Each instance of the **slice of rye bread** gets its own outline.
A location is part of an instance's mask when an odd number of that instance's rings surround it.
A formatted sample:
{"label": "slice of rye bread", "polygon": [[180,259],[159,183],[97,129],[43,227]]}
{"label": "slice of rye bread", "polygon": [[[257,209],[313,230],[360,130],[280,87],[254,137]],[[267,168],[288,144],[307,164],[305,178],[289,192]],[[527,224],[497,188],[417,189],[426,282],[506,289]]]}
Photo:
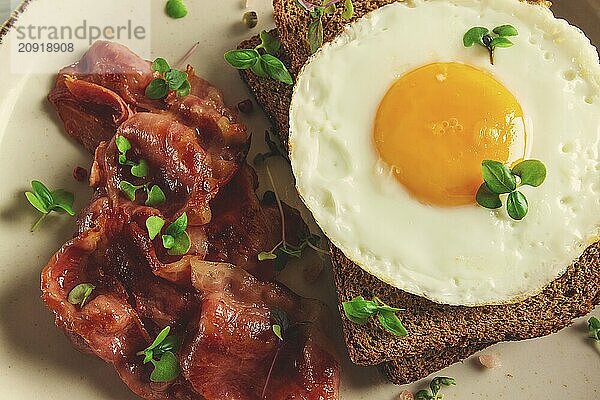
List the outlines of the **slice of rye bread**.
{"label": "slice of rye bread", "polygon": [[[291,57],[290,66],[295,75],[305,63],[310,55],[310,49],[308,41],[308,27],[310,20],[310,16],[308,12],[297,4],[297,0],[273,0],[275,22],[284,48],[288,51]],[[341,17],[341,12],[339,11],[332,15],[325,15],[323,18],[324,32],[324,41],[329,41],[336,37],[342,30],[342,29],[349,22]],[[363,16],[365,14],[383,6],[397,1],[410,3],[413,0],[353,0],[354,10],[354,14],[352,21]],[[530,3],[549,7],[552,2],[545,0],[526,0]]]}
{"label": "slice of rye bread", "polygon": [[[357,266],[344,256],[340,250],[332,248],[334,276],[340,303],[357,295],[368,297],[376,294],[389,303],[406,309],[401,316],[410,333],[408,337],[396,338],[382,330],[378,324],[371,322],[364,326],[353,325],[342,315],[345,338],[352,361],[364,365],[382,365],[383,370],[393,383],[404,383],[415,380],[464,358],[486,346],[500,341],[519,340],[550,334],[570,324],[573,318],[587,314],[600,300],[598,285],[600,278],[600,244],[596,243],[589,247],[574,265],[570,266],[565,274],[551,284],[540,294],[522,302],[510,305],[474,307],[456,307],[437,304],[394,288],[380,281]],[[289,126],[288,113],[292,90],[289,86],[242,71],[241,75],[258,102],[265,110],[271,119],[283,144],[287,146],[287,137]],[[240,44],[239,48],[252,48],[260,42],[256,37]],[[279,56],[288,66],[291,58],[285,51]],[[277,36],[275,29],[272,34]]]}

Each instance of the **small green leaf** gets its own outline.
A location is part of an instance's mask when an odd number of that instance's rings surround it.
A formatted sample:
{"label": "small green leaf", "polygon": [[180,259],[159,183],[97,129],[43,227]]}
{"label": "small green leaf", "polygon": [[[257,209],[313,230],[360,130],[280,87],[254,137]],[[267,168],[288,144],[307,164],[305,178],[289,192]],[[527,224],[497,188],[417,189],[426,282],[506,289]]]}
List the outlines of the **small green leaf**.
{"label": "small green leaf", "polygon": [[178,377],[180,373],[180,368],[178,360],[176,356],[171,352],[169,351],[164,353],[161,357],[159,361],[152,360],[153,366],[154,364],[154,369],[150,376],[150,380],[153,382],[168,382],[172,381]]}
{"label": "small green leaf", "polygon": [[512,168],[512,173],[520,177],[521,181],[521,185],[527,185],[531,186],[536,187],[540,186],[544,181],[547,173],[545,165],[541,161],[532,159],[530,160],[525,160],[520,162]]}
{"label": "small green leaf", "polygon": [[426,390],[419,390],[415,395],[415,400],[432,400],[435,398]]}
{"label": "small green leaf", "polygon": [[191,86],[188,80],[187,80],[183,82],[183,83],[176,91],[177,96],[180,97],[185,97],[189,95],[191,91]]}
{"label": "small green leaf", "polygon": [[516,220],[520,220],[524,218],[528,211],[528,203],[526,197],[519,191],[515,191],[510,193],[507,200],[507,210],[510,217]]}
{"label": "small green leaf", "polygon": [[165,7],[165,11],[168,16],[172,18],[177,19],[182,18],[186,16],[188,12],[186,7],[182,0],[168,0]]}
{"label": "small green leaf", "polygon": [[256,75],[263,78],[269,77],[268,76],[263,67],[262,64],[259,59],[257,63],[251,67],[250,68],[251,71]]}
{"label": "small green leaf", "polygon": [[323,44],[323,24],[321,18],[317,18],[310,22],[308,29],[308,37],[310,49],[311,54],[315,53]]}
{"label": "small green leaf", "polygon": [[330,15],[335,13],[337,9],[336,8],[335,4],[330,4],[328,7],[324,8],[322,12],[325,14],[326,14]]}
{"label": "small green leaf", "polygon": [[185,231],[174,237],[174,242],[172,247],[168,251],[168,255],[178,256],[187,254],[191,247],[191,241],[188,233]]}
{"label": "small green leaf", "polygon": [[184,211],[173,223],[172,222],[169,226],[166,231],[166,234],[174,237],[182,233],[186,230],[188,222],[187,215]]}
{"label": "small green leaf", "polygon": [[146,160],[140,158],[139,162],[131,167],[131,174],[136,177],[144,177],[148,176],[149,170],[149,166]]}
{"label": "small green leaf", "polygon": [[151,240],[155,239],[155,238],[161,231],[164,226],[165,222],[166,221],[162,218],[158,216],[150,216],[146,221],[146,225],[149,236]]}
{"label": "small green leaf", "polygon": [[157,185],[153,185],[147,193],[147,199],[145,202],[145,204],[152,207],[163,203],[166,201],[166,197],[164,193],[161,188]]}
{"label": "small green leaf", "polygon": [[489,29],[482,27],[473,27],[466,32],[463,38],[463,43],[465,47],[471,47],[475,44],[479,44],[485,46],[483,42],[483,37],[489,33]]}
{"label": "small green leaf", "polygon": [[48,208],[49,208],[54,204],[54,200],[52,194],[48,188],[40,181],[34,180],[31,184],[33,192],[42,203]]}
{"label": "small green leaf", "polygon": [[278,256],[271,252],[260,252],[258,255],[258,259],[259,261],[272,260],[276,259],[277,257]]}
{"label": "small green leaf", "polygon": [[95,286],[89,283],[82,283],[77,285],[69,292],[67,300],[70,304],[83,306],[90,295],[95,288]]}
{"label": "small green leaf", "polygon": [[118,163],[121,165],[125,165],[127,163],[127,159],[125,155],[123,154],[119,154],[118,159]]}
{"label": "small green leaf", "polygon": [[476,199],[477,203],[483,207],[490,209],[496,209],[502,207],[502,202],[498,194],[491,191],[488,187],[484,181],[479,188],[476,195]]}
{"label": "small green leaf", "polygon": [[181,347],[182,341],[181,337],[173,335],[169,335],[157,346],[153,350],[153,357],[160,357],[165,353],[170,351],[174,353]]}
{"label": "small green leaf", "polygon": [[264,48],[266,52],[276,57],[280,51],[281,45],[280,41],[268,33],[268,32],[264,30],[259,34],[261,41],[260,47]]}
{"label": "small green leaf", "polygon": [[291,85],[293,84],[293,80],[289,72],[284,64],[277,58],[269,54],[263,54],[260,58],[261,67],[269,77],[278,81]]}
{"label": "small green leaf", "polygon": [[146,348],[146,350],[152,350],[154,349],[162,343],[169,334],[170,332],[171,326],[167,326],[161,330],[155,339],[151,344],[151,345]]}
{"label": "small green leaf", "polygon": [[149,362],[153,360],[154,354],[152,350],[146,350],[140,353],[142,353],[143,354],[138,353],[138,355],[144,355],[144,357],[143,364],[147,364]]}
{"label": "small green leaf", "polygon": [[136,186],[124,180],[119,183],[119,187],[120,189],[126,196],[130,201],[135,201],[136,197],[136,192],[143,186]]}
{"label": "small green leaf", "polygon": [[516,28],[511,25],[502,25],[493,29],[494,33],[500,36],[517,36],[518,32]]}
{"label": "small green leaf", "polygon": [[151,99],[156,100],[164,98],[168,93],[168,84],[164,79],[160,78],[155,78],[146,88],[145,92],[145,96]]}
{"label": "small green leaf", "polygon": [[170,235],[162,235],[163,247],[166,249],[170,249],[174,246],[175,242],[175,239]]}
{"label": "small green leaf", "polygon": [[123,136],[119,135],[115,135],[115,143],[119,152],[124,156],[126,152],[132,148],[132,146],[129,140]]}
{"label": "small green leaf", "polygon": [[54,191],[53,190],[52,195],[54,199],[54,206],[51,208],[55,211],[61,210],[74,217],[75,213],[73,209],[74,197],[73,193],[66,191],[62,189],[58,189]]}
{"label": "small green leaf", "polygon": [[164,76],[164,77],[170,90],[176,90],[180,88],[188,78],[187,74],[185,72],[177,70],[169,70]]}
{"label": "small green leaf", "polygon": [[258,51],[251,49],[246,49],[242,50],[232,50],[225,53],[224,56],[225,60],[233,67],[242,70],[250,68],[256,64],[260,57]]}
{"label": "small green leaf", "polygon": [[49,212],[48,208],[45,205],[34,193],[30,192],[25,192],[25,195],[30,204],[40,212],[44,214],[48,214]]}
{"label": "small green leaf", "polygon": [[344,9],[342,13],[342,18],[348,20],[352,18],[354,14],[354,7],[352,1],[353,0],[345,0],[344,5]]}
{"label": "small green leaf", "polygon": [[600,330],[600,321],[597,317],[593,316],[589,318],[588,323],[588,330],[590,333]]}
{"label": "small green leaf", "polygon": [[381,310],[394,312],[401,311],[402,309],[389,306],[382,301],[382,300],[377,297],[375,297],[374,296],[373,301],[375,301],[378,306],[378,310],[381,311]]}
{"label": "small green leaf", "polygon": [[407,331],[397,316],[394,311],[382,310],[380,309],[378,312],[378,318],[381,325],[388,331],[397,336],[402,337],[408,335]]}
{"label": "small green leaf", "polygon": [[491,41],[490,46],[492,49],[497,48],[505,48],[513,46],[513,45],[512,41],[505,37],[500,36],[495,38]]}
{"label": "small green leaf", "polygon": [[274,333],[279,339],[279,340],[283,341],[281,326],[276,324],[271,326]]}
{"label": "small green leaf", "polygon": [[273,325],[277,325],[281,327],[282,333],[284,333],[290,328],[291,324],[289,317],[285,311],[278,307],[274,307],[270,309],[270,320]]}
{"label": "small green leaf", "polygon": [[359,325],[363,325],[367,322],[368,318],[376,314],[378,309],[378,305],[374,301],[370,301],[366,300],[361,296],[357,296],[351,300],[343,303],[342,304],[343,309],[346,316],[350,321]]}
{"label": "small green leaf", "polygon": [[154,60],[151,66],[152,71],[155,71],[161,74],[165,74],[166,73],[171,69],[169,63],[163,58],[158,57]]}
{"label": "small green leaf", "polygon": [[498,161],[488,160],[482,160],[482,172],[484,181],[486,182],[489,189],[493,192],[498,194],[509,193],[516,189],[516,181],[515,177],[508,168],[508,167]]}

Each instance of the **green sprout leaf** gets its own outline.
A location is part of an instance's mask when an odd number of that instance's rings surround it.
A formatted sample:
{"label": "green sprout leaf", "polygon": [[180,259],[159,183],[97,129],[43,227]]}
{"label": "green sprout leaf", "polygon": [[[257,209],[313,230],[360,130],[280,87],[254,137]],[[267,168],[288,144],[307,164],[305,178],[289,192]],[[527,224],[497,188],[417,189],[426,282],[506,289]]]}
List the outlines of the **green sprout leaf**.
{"label": "green sprout leaf", "polygon": [[344,5],[344,9],[342,13],[342,18],[349,20],[353,17],[354,13],[354,7],[352,1],[353,0],[345,0]]}
{"label": "green sprout leaf", "polygon": [[540,186],[545,180],[547,172],[545,165],[541,161],[532,159],[530,160],[525,160],[520,162],[512,168],[512,173],[520,177],[520,185],[526,185],[536,187]]}
{"label": "green sprout leaf", "polygon": [[48,214],[50,211],[45,203],[32,192],[25,192],[25,195],[30,204],[39,211],[44,214]]}
{"label": "green sprout leaf", "polygon": [[415,400],[433,400],[434,398],[430,393],[428,390],[419,390],[415,395]]}
{"label": "green sprout leaf", "polygon": [[273,79],[289,85],[293,85],[293,80],[289,72],[283,62],[274,56],[270,54],[263,54],[260,58],[261,67],[269,77]]}
{"label": "green sprout leaf", "polygon": [[154,369],[150,376],[150,380],[153,382],[169,382],[175,380],[179,375],[181,371],[177,357],[171,352],[165,352],[158,361],[152,360],[153,366],[154,364]]}
{"label": "green sprout leaf", "polygon": [[143,159],[140,159],[139,162],[131,167],[131,174],[136,177],[144,177],[148,176],[149,170],[149,166],[147,162]]}
{"label": "green sprout leaf", "polygon": [[187,215],[184,211],[173,223],[172,222],[166,231],[166,234],[174,237],[182,233],[186,230],[188,222]]}
{"label": "green sprout leaf", "polygon": [[119,135],[116,135],[115,139],[115,143],[119,152],[124,155],[132,148],[132,146],[129,140],[123,136]]}
{"label": "green sprout leaf", "polygon": [[528,203],[526,197],[519,191],[514,191],[509,194],[507,201],[507,210],[510,217],[516,220],[520,220],[524,218],[528,211]]}
{"label": "green sprout leaf", "polygon": [[158,216],[150,216],[146,221],[146,225],[149,236],[151,240],[155,239],[155,238],[161,231],[165,224],[165,220],[162,218]]}
{"label": "green sprout leaf", "polygon": [[168,250],[168,254],[174,256],[178,256],[187,254],[191,247],[191,241],[188,233],[184,231],[180,234],[174,237],[174,242],[172,247]]}
{"label": "green sprout leaf", "polygon": [[258,260],[260,261],[273,260],[277,258],[277,255],[271,252],[260,252],[258,255]]}
{"label": "green sprout leaf", "polygon": [[511,36],[517,36],[518,32],[516,28],[511,25],[502,25],[493,29],[493,33],[494,33],[500,36],[506,36],[504,37]]}
{"label": "green sprout leaf", "polygon": [[165,74],[167,72],[171,69],[169,63],[163,58],[158,57],[154,60],[151,66],[151,69],[161,74]]}
{"label": "green sprout leaf", "polygon": [[74,198],[73,194],[62,189],[58,189],[52,192],[42,183],[39,181],[35,180],[31,182],[32,191],[25,192],[25,196],[28,201],[41,215],[32,226],[31,231],[33,232],[41,223],[50,212],[66,213],[72,216],[76,215],[73,209]]}
{"label": "green sprout leaf", "polygon": [[174,19],[184,18],[188,13],[187,8],[182,0],[168,0],[165,7],[165,11],[168,16]]}
{"label": "green sprout leaf", "polygon": [[282,330],[281,326],[277,324],[273,325],[272,324],[272,329],[274,333],[279,339],[279,340],[283,341]]}
{"label": "green sprout leaf", "polygon": [[31,184],[33,192],[38,198],[41,201],[46,205],[50,206],[54,204],[54,200],[52,194],[48,188],[40,181],[34,180]]}
{"label": "green sprout leaf", "polygon": [[277,57],[281,47],[280,41],[268,33],[268,32],[264,30],[259,33],[261,41],[259,48],[263,48],[267,53]]}
{"label": "green sprout leaf", "polygon": [[479,45],[485,46],[483,42],[483,37],[490,33],[489,29],[482,27],[473,27],[466,32],[463,38],[463,43],[465,47],[471,47],[476,44],[481,44]]}
{"label": "green sprout leaf", "polygon": [[181,347],[181,341],[179,337],[173,335],[169,335],[170,329],[170,325],[161,330],[150,346],[145,349],[138,352],[137,355],[144,356],[144,364],[150,362],[154,365],[154,369],[150,376],[150,380],[154,382],[168,382],[174,380],[181,372],[178,360],[174,353]]}
{"label": "green sprout leaf", "polygon": [[160,78],[155,78],[146,88],[145,92],[145,96],[149,98],[154,100],[158,100],[164,98],[168,93],[168,84],[164,79]]}
{"label": "green sprout leaf", "polygon": [[497,194],[509,193],[516,189],[516,179],[507,166],[497,161],[491,160],[484,160],[482,163],[482,171],[484,180],[491,191]]}
{"label": "green sprout leaf", "polygon": [[313,19],[310,23],[308,27],[308,38],[310,50],[311,54],[315,53],[322,45],[324,40],[323,33],[323,24],[321,18],[316,18],[318,19]]}
{"label": "green sprout leaf", "polygon": [[176,91],[177,96],[180,97],[185,97],[189,95],[191,91],[191,86],[188,80],[187,80],[183,82],[183,83]]}
{"label": "green sprout leaf", "polygon": [[136,197],[136,193],[139,189],[143,187],[144,186],[138,186],[134,185],[127,181],[123,180],[118,184],[120,189],[126,196],[130,201],[135,201]]}
{"label": "green sprout leaf", "polygon": [[588,331],[590,335],[596,342],[600,342],[600,321],[597,317],[593,316],[589,318],[588,323]]}
{"label": "green sprout leaf", "polygon": [[237,69],[246,69],[250,68],[256,64],[260,57],[258,51],[251,49],[246,49],[244,50],[232,50],[225,53],[224,56],[225,60],[233,67]]}
{"label": "green sprout leaf", "polygon": [[166,249],[170,249],[174,246],[175,242],[175,240],[173,236],[169,235],[162,235],[163,247]]}
{"label": "green sprout leaf", "polygon": [[167,337],[170,332],[171,326],[167,326],[161,330],[155,339],[151,344],[151,345],[146,348],[146,350],[152,350],[162,343]]}
{"label": "green sprout leaf", "polygon": [[496,209],[502,207],[502,202],[498,194],[491,191],[488,187],[486,183],[484,182],[477,191],[476,198],[477,203],[483,207],[490,209]]}
{"label": "green sprout leaf", "polygon": [[164,77],[170,90],[174,90],[178,89],[186,82],[188,78],[186,73],[182,71],[176,70],[170,70],[164,74]]}
{"label": "green sprout leaf", "polygon": [[368,318],[376,314],[378,309],[378,305],[375,301],[371,301],[365,300],[362,296],[358,296],[349,301],[341,303],[346,316],[349,320],[359,325],[363,325],[367,322]]}
{"label": "green sprout leaf", "polygon": [[378,313],[378,318],[381,325],[388,331],[392,333],[397,336],[402,337],[408,335],[407,331],[397,316],[394,311],[382,310],[380,309]]}
{"label": "green sprout leaf", "polygon": [[166,197],[162,189],[157,185],[153,185],[147,192],[147,199],[145,202],[146,205],[151,206],[155,206],[163,203],[166,201]]}
{"label": "green sprout leaf", "polygon": [[500,36],[495,38],[491,40],[490,46],[492,49],[499,48],[506,48],[511,47],[513,46],[513,42],[507,38],[503,37]]}
{"label": "green sprout leaf", "polygon": [[429,390],[421,390],[415,394],[415,400],[438,400],[443,398],[443,395],[439,393],[442,386],[452,386],[457,384],[454,378],[446,377],[436,377],[429,383]]}
{"label": "green sprout leaf", "polygon": [[69,293],[67,299],[70,304],[76,305],[80,305],[80,307],[83,307],[85,303],[95,288],[95,286],[89,283],[83,283],[76,285]]}

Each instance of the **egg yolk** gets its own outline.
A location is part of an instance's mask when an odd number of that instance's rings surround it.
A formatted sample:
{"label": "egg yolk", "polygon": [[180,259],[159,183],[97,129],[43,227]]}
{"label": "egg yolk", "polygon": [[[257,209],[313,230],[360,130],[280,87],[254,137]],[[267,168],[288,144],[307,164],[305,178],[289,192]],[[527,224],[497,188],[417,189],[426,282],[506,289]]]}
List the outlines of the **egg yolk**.
{"label": "egg yolk", "polygon": [[512,94],[490,74],[471,66],[458,63],[434,63],[419,68],[400,77],[387,92],[378,109],[374,127],[374,142],[380,157],[390,167],[398,181],[417,199],[423,203],[440,206],[456,206],[474,203],[476,193],[482,182],[481,162],[487,158],[509,164],[525,157],[526,135],[522,108]]}

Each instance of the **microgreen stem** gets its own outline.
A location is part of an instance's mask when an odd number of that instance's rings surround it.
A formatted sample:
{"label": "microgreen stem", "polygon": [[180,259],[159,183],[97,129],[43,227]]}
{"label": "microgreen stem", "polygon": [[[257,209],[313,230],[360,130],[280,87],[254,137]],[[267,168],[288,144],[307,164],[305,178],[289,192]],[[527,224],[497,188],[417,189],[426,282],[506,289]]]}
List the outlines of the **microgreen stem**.
{"label": "microgreen stem", "polygon": [[182,57],[176,64],[175,68],[177,69],[181,69],[191,56],[192,56],[199,46],[200,42],[196,42]]}
{"label": "microgreen stem", "polygon": [[273,253],[278,247],[284,244],[284,243],[285,242],[281,241],[276,245],[274,247],[269,253]]}
{"label": "microgreen stem", "polygon": [[261,398],[262,400],[265,396],[269,381],[271,377],[277,358],[281,348],[281,340],[277,347],[277,349],[274,356],[267,376],[262,392]]}
{"label": "microgreen stem", "polygon": [[285,218],[282,205],[276,188],[272,174],[268,165],[267,163],[266,168],[267,172],[276,200],[280,213],[281,218],[281,222],[282,238],[281,243],[286,243],[285,232],[286,232],[285,225]]}
{"label": "microgreen stem", "polygon": [[309,247],[318,253],[325,255],[329,255],[329,252],[322,249],[312,244],[310,241],[306,241],[307,246]]}
{"label": "microgreen stem", "polygon": [[50,213],[44,213],[46,214],[42,214],[35,222],[32,226],[30,231],[33,232],[34,232],[43,221],[48,215]]}

